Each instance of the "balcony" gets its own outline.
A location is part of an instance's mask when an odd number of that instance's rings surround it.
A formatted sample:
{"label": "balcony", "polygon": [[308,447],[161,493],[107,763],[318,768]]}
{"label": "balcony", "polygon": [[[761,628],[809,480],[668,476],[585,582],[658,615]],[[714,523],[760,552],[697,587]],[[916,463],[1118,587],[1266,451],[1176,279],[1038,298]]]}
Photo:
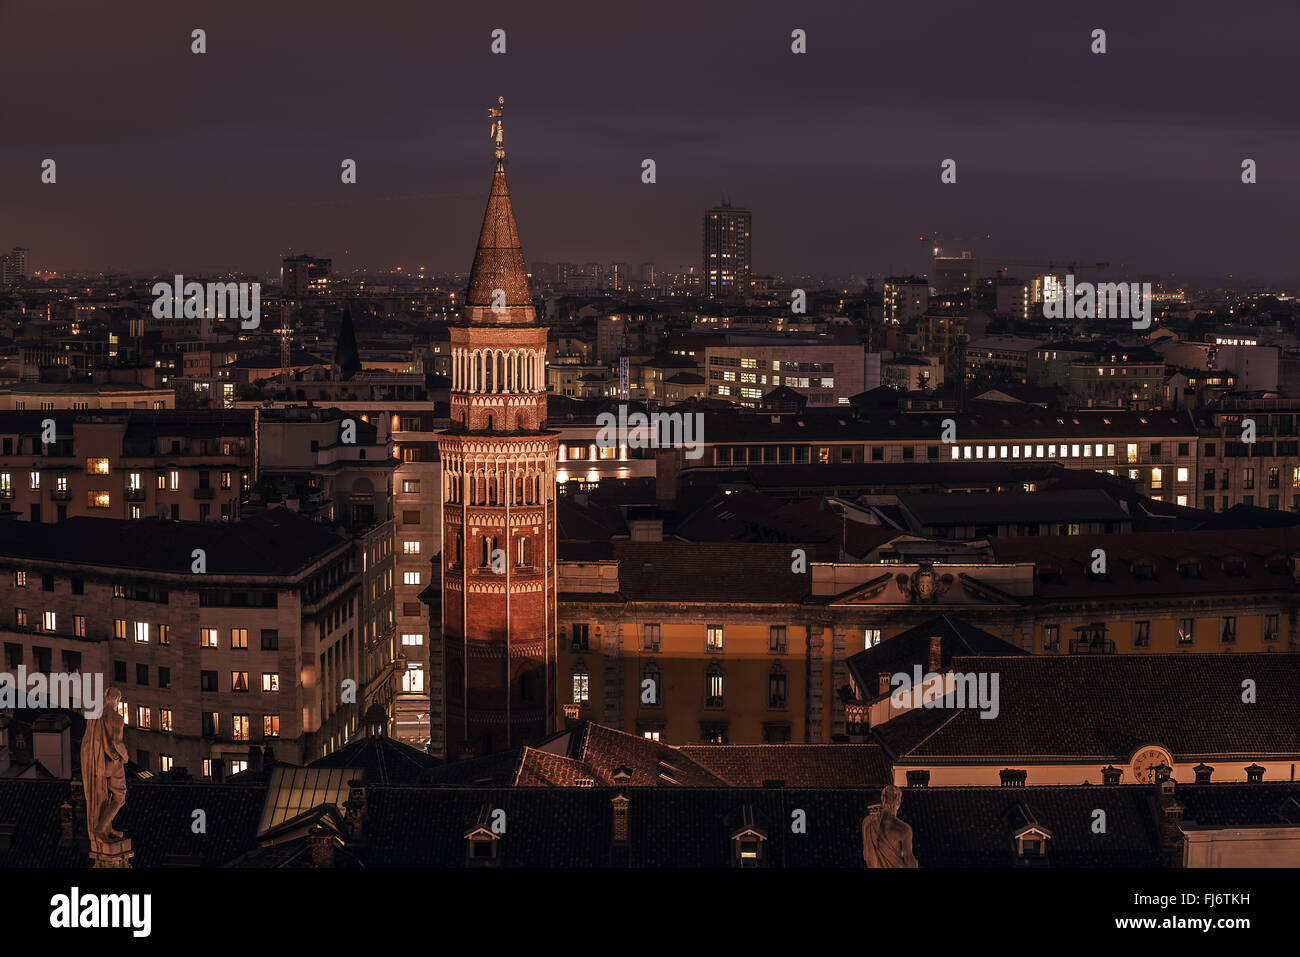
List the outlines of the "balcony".
{"label": "balcony", "polygon": [[51,499],[56,502],[60,501],[65,502],[70,501],[71,497],[71,491],[67,489],[55,489],[51,491]]}
{"label": "balcony", "polygon": [[211,487],[197,487],[193,489],[193,498],[197,500],[212,500],[215,496],[215,489]]}
{"label": "balcony", "polygon": [[1069,645],[1069,654],[1113,654],[1116,650],[1115,641],[1106,639],[1099,640],[1091,639],[1084,639],[1080,640],[1070,640]]}
{"label": "balcony", "polygon": [[14,492],[12,488],[6,488],[4,489],[0,489],[0,500],[12,500],[14,497]]}
{"label": "balcony", "polygon": [[146,497],[146,490],[143,488],[127,488],[124,493],[124,499],[129,502],[137,502],[144,501]]}

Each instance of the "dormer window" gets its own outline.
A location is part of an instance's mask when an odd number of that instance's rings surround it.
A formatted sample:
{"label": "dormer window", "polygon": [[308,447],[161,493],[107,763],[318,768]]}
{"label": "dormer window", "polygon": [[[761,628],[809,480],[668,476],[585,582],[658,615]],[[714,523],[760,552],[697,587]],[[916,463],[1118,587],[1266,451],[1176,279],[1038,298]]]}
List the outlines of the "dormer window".
{"label": "dormer window", "polygon": [[1197,559],[1183,559],[1178,564],[1177,569],[1180,576],[1186,578],[1198,579],[1203,577],[1201,562]]}
{"label": "dormer window", "polygon": [[1051,831],[1038,821],[1036,814],[1028,805],[1021,803],[1007,810],[1003,818],[1004,823],[1010,827],[1015,863],[1024,866],[1044,865],[1047,861],[1047,846],[1051,836]]}
{"label": "dormer window", "polygon": [[1210,783],[1214,769],[1212,766],[1201,763],[1193,768],[1196,784],[1206,784]]}
{"label": "dormer window", "polygon": [[766,835],[762,830],[755,828],[746,828],[732,835],[733,862],[736,867],[760,867],[765,865],[765,855]]}
{"label": "dormer window", "polygon": [[1131,569],[1132,578],[1143,581],[1152,581],[1156,579],[1155,567],[1154,562],[1147,560],[1133,562]]}
{"label": "dormer window", "polygon": [[1248,783],[1262,783],[1263,775],[1266,769],[1252,762],[1252,765],[1245,768]]}
{"label": "dormer window", "polygon": [[1102,769],[1103,784],[1107,786],[1113,786],[1119,784],[1122,774],[1122,770],[1111,765]]}
{"label": "dormer window", "polygon": [[499,862],[499,837],[486,827],[476,827],[466,835],[467,847],[467,866],[496,866]]}
{"label": "dormer window", "polygon": [[1018,838],[1017,846],[1018,856],[1023,860],[1043,859],[1046,853],[1047,834],[1043,831],[1037,830],[1031,830]]}

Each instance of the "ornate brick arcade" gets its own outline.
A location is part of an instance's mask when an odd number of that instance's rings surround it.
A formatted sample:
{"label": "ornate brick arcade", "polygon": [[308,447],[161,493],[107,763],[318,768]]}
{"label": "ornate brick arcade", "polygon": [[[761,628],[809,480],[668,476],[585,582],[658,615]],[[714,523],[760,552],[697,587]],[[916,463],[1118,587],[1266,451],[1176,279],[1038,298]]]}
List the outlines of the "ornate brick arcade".
{"label": "ornate brick arcade", "polygon": [[546,428],[546,327],[538,324],[506,180],[501,108],[494,109],[495,172],[472,269],[462,322],[451,329],[453,380],[450,402],[451,427],[437,437],[443,478],[442,625],[446,660],[445,687],[448,756],[499,751],[535,741],[554,730],[556,674],[555,509],[557,436]]}

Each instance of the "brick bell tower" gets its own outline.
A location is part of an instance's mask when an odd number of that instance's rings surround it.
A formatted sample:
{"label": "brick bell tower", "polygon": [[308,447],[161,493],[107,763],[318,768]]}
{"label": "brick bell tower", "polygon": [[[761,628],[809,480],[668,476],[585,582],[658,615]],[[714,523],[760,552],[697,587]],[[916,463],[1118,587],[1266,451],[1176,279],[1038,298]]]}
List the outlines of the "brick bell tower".
{"label": "brick bell tower", "polygon": [[506,178],[501,106],[492,109],[495,168],[461,321],[450,329],[453,379],[450,401],[451,427],[438,435],[443,497],[442,616],[448,757],[499,751],[534,742],[554,730],[556,707],[556,613],[555,508],[557,433],[546,428],[547,400],[545,365],[547,330],[537,320]]}

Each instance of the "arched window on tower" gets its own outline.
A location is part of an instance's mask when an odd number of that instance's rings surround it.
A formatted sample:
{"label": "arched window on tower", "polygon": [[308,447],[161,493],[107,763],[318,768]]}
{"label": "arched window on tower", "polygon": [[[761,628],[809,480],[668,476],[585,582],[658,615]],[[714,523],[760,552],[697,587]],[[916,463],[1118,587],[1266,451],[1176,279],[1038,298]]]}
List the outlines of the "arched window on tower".
{"label": "arched window on tower", "polygon": [[521,537],[517,539],[517,566],[524,567],[531,565],[531,540],[527,537]]}
{"label": "arched window on tower", "polygon": [[462,533],[457,532],[455,542],[455,551],[453,555],[453,565],[458,565],[462,563],[463,547],[463,540]]}
{"label": "arched window on tower", "polygon": [[494,419],[493,415],[489,414],[486,420],[486,431],[493,431]]}
{"label": "arched window on tower", "polygon": [[484,536],[481,541],[481,558],[480,567],[489,567],[490,563],[491,541],[489,537]]}

